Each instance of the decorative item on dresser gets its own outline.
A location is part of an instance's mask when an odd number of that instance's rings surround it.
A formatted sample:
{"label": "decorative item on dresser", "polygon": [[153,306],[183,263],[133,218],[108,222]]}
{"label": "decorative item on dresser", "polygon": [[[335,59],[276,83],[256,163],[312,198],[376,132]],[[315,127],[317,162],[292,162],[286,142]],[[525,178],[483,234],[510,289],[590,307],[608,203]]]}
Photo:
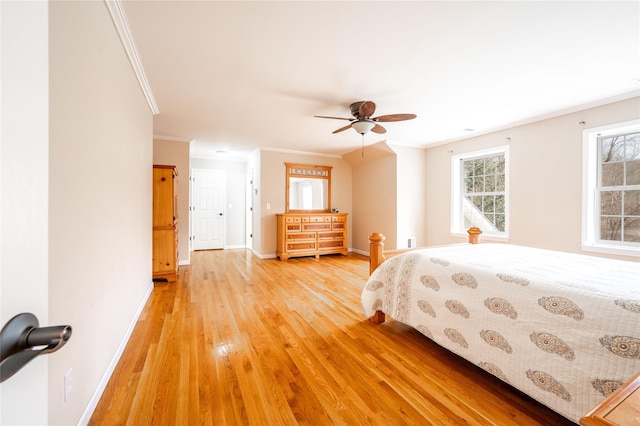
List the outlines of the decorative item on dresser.
{"label": "decorative item on dresser", "polygon": [[318,257],[325,254],[338,254],[346,255],[348,251],[347,244],[347,213],[287,213],[285,214],[277,214],[277,245],[276,256],[281,260],[286,260],[290,257],[313,256]]}
{"label": "decorative item on dresser", "polygon": [[178,254],[177,249],[177,208],[176,181],[177,171],[174,165],[153,165],[153,233],[152,276],[154,281],[175,281],[177,277]]}

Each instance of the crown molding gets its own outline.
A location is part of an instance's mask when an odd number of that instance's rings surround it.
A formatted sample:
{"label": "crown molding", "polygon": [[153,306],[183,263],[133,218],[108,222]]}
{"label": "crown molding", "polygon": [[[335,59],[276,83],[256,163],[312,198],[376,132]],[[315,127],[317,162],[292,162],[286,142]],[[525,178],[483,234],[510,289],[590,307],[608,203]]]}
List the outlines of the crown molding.
{"label": "crown molding", "polygon": [[275,152],[289,154],[301,155],[316,156],[324,157],[329,158],[336,158],[340,159],[343,157],[340,155],[321,153],[311,152],[286,149],[282,149],[266,147],[259,147],[258,149],[261,151],[271,152]]}
{"label": "crown molding", "polygon": [[193,139],[183,138],[180,137],[166,136],[154,134],[153,137],[154,140],[162,140],[178,142],[189,142],[189,143],[194,141]]}
{"label": "crown molding", "polygon": [[159,114],[159,110],[154,98],[135,45],[134,39],[127,20],[122,1],[120,0],[104,0],[116,29],[139,83],[145,97],[153,115]]}

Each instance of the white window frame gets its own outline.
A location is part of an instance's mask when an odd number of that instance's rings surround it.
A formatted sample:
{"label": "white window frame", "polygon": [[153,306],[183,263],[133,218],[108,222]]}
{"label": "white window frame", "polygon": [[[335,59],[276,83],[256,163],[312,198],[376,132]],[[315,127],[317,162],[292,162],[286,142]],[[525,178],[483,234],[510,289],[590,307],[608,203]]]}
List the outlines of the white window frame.
{"label": "white window frame", "polygon": [[469,160],[477,158],[500,154],[504,155],[505,161],[505,232],[493,232],[481,224],[473,224],[482,230],[482,237],[486,240],[491,240],[508,241],[509,237],[509,172],[510,168],[509,153],[509,145],[503,145],[487,149],[456,155],[451,157],[452,185],[451,227],[451,236],[467,236],[467,229],[464,229],[463,213],[463,192],[462,188],[463,182],[463,171],[461,165],[463,160]]}
{"label": "white window frame", "polygon": [[598,177],[599,161],[597,141],[599,136],[606,136],[640,131],[640,119],[583,130],[583,183],[582,206],[582,236],[581,247],[583,251],[596,252],[619,255],[636,256],[640,255],[640,244],[629,242],[607,242],[599,239],[599,216]]}

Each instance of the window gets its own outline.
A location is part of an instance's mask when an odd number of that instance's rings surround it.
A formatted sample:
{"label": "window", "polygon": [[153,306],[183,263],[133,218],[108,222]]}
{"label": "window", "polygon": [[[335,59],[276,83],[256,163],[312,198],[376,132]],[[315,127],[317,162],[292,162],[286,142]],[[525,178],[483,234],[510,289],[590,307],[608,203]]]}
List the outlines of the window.
{"label": "window", "polygon": [[620,254],[636,254],[640,252],[640,119],[635,121],[586,130],[584,132],[583,233],[582,240],[583,249]]}
{"label": "window", "polygon": [[451,232],[455,234],[464,234],[468,228],[475,226],[482,230],[483,236],[508,237],[508,146],[502,146],[493,149],[460,155],[452,157],[452,221]]}

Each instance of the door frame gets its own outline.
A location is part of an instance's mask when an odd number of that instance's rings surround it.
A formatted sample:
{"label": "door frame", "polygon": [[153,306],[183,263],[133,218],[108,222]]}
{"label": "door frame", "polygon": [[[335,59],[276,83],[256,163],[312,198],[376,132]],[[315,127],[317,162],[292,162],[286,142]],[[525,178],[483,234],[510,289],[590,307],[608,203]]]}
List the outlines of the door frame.
{"label": "door frame", "polygon": [[246,180],[245,197],[246,201],[245,236],[245,245],[248,249],[253,251],[253,199],[252,195],[254,186],[253,185],[253,169],[249,169],[246,176]]}
{"label": "door frame", "polygon": [[226,216],[226,203],[227,195],[226,193],[227,189],[226,187],[227,171],[222,169],[192,168],[191,170],[189,182],[190,182],[190,195],[189,218],[190,225],[189,248],[190,251],[194,251],[194,242],[196,238],[195,233],[195,213],[196,209],[195,180],[195,172],[217,173],[222,174],[224,182],[222,200],[221,207],[222,205],[222,245],[221,249],[225,250],[226,242],[226,227],[227,223]]}

